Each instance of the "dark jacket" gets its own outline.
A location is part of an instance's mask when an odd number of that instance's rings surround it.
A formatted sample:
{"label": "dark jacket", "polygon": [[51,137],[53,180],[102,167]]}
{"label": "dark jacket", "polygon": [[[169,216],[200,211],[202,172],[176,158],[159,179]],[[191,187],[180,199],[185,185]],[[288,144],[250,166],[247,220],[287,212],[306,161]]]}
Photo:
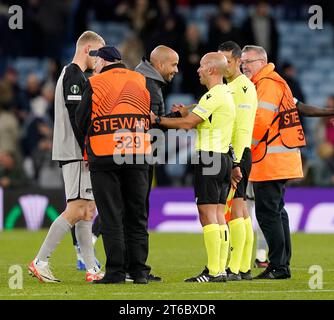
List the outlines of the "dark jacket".
{"label": "dark jacket", "polygon": [[141,62],[134,70],[138,72],[145,76],[146,80],[146,84],[147,88],[150,93],[151,101],[151,111],[158,116],[165,116],[165,108],[163,95],[162,90],[163,86],[166,85],[166,82],[158,71],[153,67],[149,61],[143,58]]}

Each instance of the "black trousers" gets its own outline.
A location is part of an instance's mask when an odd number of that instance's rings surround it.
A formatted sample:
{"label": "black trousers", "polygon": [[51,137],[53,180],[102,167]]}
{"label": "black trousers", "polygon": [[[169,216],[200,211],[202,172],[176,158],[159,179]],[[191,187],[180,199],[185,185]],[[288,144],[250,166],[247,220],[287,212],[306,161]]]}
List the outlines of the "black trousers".
{"label": "black trousers", "polygon": [[[150,267],[145,264],[148,256],[148,242],[146,200],[148,189],[148,170],[132,168],[129,166],[107,171],[91,171],[91,178],[94,196],[100,217],[101,221],[101,230],[106,257],[106,276],[118,281],[124,279],[126,270],[134,277],[147,276],[150,271]],[[128,266],[125,265],[127,259]]]}
{"label": "black trousers", "polygon": [[148,178],[148,191],[146,201],[146,205],[147,215],[149,216],[150,205],[149,204],[150,195],[152,187],[153,180],[154,174],[154,170],[155,166],[153,165],[149,165]]}
{"label": "black trousers", "polygon": [[291,258],[291,243],[288,214],[284,208],[285,185],[287,180],[271,180],[273,181],[255,182],[253,183],[255,199],[255,208],[257,220],[267,242],[269,249],[268,257],[270,264],[278,268],[285,268],[289,267]]}

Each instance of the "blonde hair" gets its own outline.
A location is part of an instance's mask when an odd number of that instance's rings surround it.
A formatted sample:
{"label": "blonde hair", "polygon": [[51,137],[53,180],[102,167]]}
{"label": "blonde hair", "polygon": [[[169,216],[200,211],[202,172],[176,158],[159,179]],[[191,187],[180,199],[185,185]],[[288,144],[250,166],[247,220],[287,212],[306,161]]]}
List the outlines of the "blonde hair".
{"label": "blonde hair", "polygon": [[105,42],[103,38],[98,34],[92,31],[85,31],[79,38],[76,45],[78,46],[76,47],[82,46],[90,42],[99,42],[105,45]]}

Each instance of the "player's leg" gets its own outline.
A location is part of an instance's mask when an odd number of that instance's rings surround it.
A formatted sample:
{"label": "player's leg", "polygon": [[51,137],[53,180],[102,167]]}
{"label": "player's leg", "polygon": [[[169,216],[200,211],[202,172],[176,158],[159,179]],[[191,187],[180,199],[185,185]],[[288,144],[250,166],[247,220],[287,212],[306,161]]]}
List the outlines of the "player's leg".
{"label": "player's leg", "polygon": [[73,246],[75,250],[77,259],[76,269],[81,271],[86,269],[84,262],[84,261],[81,254],[80,249],[75,233],[75,226],[71,228],[71,233]]}
{"label": "player's leg", "polygon": [[[240,166],[240,169],[242,173],[242,179],[238,184],[232,207],[232,216],[233,220],[230,225],[231,233],[236,234],[233,238],[233,250],[230,255],[232,256],[236,246],[237,247],[235,260],[236,264],[235,266],[231,265],[232,272],[234,272],[232,268],[238,266],[241,279],[248,280],[252,280],[251,271],[251,262],[253,249],[254,235],[251,220],[248,213],[246,204],[248,180],[250,174],[252,163],[250,148],[245,148]],[[235,227],[235,231],[231,231],[234,229]],[[238,250],[242,248],[242,251]]]}
{"label": "player's leg", "polygon": [[78,221],[83,218],[85,213],[86,200],[76,200],[74,201],[68,202],[66,209],[52,224],[46,237],[36,257],[33,262],[29,265],[29,272],[35,276],[41,281],[46,282],[59,282],[59,280],[54,277],[49,267],[49,259],[52,253],[63,238],[71,229],[74,224]]}
{"label": "player's leg", "polygon": [[[210,155],[202,152],[200,155],[200,163],[195,166],[194,186],[197,205],[198,208],[200,221],[203,228],[204,241],[207,255],[207,266],[202,273],[197,276],[186,279],[185,282],[220,282],[224,280],[223,276],[220,269],[221,243],[222,243],[221,230],[218,219],[218,204],[226,204],[227,188],[223,188],[223,184],[227,182],[227,185],[230,181],[230,175],[228,171],[227,160],[223,155],[219,154],[217,158],[212,158],[213,162],[209,165],[204,162],[204,157],[208,157]],[[228,175],[228,181],[225,181],[227,173]]]}
{"label": "player's leg", "polygon": [[201,223],[203,230],[204,241],[207,254],[207,264],[208,274],[211,276],[216,276],[220,274],[220,261],[221,239],[221,233],[220,228],[217,217],[217,204],[201,204],[203,205],[198,205],[198,209]]}
{"label": "player's leg", "polygon": [[[231,220],[229,221],[230,239],[230,258],[227,271],[227,280],[233,281],[238,280],[242,280],[239,274],[241,261],[246,239],[246,234],[245,223],[243,215],[243,198],[240,198],[237,189],[235,197],[232,203]],[[242,183],[242,181],[239,182]]]}
{"label": "player's leg", "polygon": [[76,222],[75,227],[76,238],[77,238],[80,249],[81,254],[83,258],[86,268],[86,281],[98,280],[101,276],[100,271],[100,267],[96,261],[94,249],[92,241],[92,223],[96,212],[96,208],[93,195],[90,177],[90,174],[88,168],[84,162],[81,162],[80,165],[81,174],[80,187],[80,198],[86,199],[84,216],[80,221]]}
{"label": "player's leg", "polygon": [[252,280],[251,267],[252,256],[253,252],[254,238],[254,232],[252,222],[252,220],[248,212],[246,202],[244,199],[243,203],[243,207],[245,227],[245,235],[246,235],[244,248],[241,260],[240,269],[240,274],[242,279],[245,280]]}
{"label": "player's leg", "polygon": [[94,247],[98,239],[101,234],[101,224],[99,215],[98,214],[94,220],[92,230],[93,236],[92,240]]}
{"label": "player's leg", "polygon": [[223,276],[223,279],[225,282],[226,278],[226,270],[228,257],[229,253],[230,243],[230,232],[225,220],[224,213],[225,215],[225,206],[227,206],[223,204],[219,204],[217,208],[217,214],[220,231],[221,240],[220,255],[220,272]]}

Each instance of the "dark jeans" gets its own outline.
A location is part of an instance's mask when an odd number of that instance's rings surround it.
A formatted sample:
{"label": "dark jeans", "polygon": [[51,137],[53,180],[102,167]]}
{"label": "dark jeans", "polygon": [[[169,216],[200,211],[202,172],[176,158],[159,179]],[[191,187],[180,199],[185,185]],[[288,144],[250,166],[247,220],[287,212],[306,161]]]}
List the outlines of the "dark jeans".
{"label": "dark jeans", "polygon": [[267,242],[269,249],[268,255],[270,264],[278,268],[286,268],[290,266],[291,252],[291,244],[288,214],[284,208],[285,185],[287,180],[271,180],[273,181],[255,182],[253,184],[254,188],[256,217]]}
{"label": "dark jeans", "polygon": [[[148,242],[146,200],[148,189],[148,170],[135,169],[128,166],[117,169],[106,171],[91,171],[91,178],[94,196],[101,221],[101,230],[106,257],[106,276],[114,278],[116,280],[123,280],[125,277],[125,268],[134,277],[147,276],[150,271],[150,267],[146,265],[148,253]],[[125,265],[127,259],[128,266]]]}

